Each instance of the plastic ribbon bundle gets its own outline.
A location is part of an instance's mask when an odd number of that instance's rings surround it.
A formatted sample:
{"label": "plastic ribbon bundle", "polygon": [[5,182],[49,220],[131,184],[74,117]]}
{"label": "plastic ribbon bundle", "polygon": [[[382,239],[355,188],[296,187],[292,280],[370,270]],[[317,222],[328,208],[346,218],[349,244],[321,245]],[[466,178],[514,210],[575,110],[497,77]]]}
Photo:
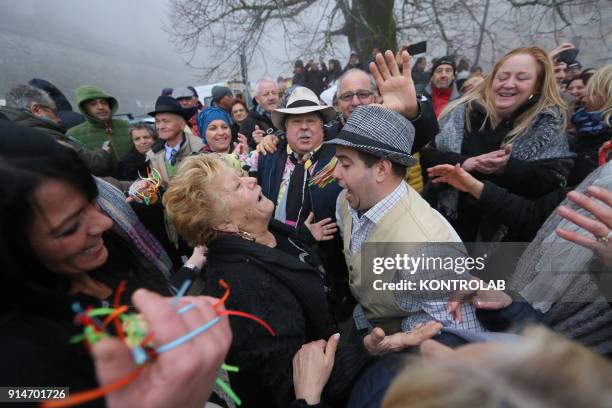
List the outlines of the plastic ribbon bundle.
{"label": "plastic ribbon bundle", "polygon": [[[124,388],[136,379],[148,365],[154,363],[158,355],[181,345],[212,327],[220,321],[222,316],[227,315],[244,317],[255,321],[264,327],[272,336],[276,335],[273,329],[263,320],[246,312],[231,310],[219,310],[230,296],[230,288],[222,278],[219,283],[225,290],[224,294],[213,306],[218,315],[198,328],[168,343],[159,346],[153,345],[154,333],[148,333],[147,327],[141,315],[127,312],[128,306],[118,304],[125,287],[125,281],[121,282],[115,294],[113,301],[113,307],[95,308],[91,307],[84,309],[77,303],[73,304],[73,310],[76,314],[75,323],[83,326],[83,333],[73,336],[69,341],[74,344],[84,342],[88,349],[101,340],[111,337],[108,326],[112,323],[118,336],[131,350],[135,362],[139,367],[124,377],[114,383],[103,386],[99,388],[72,394],[68,399],[60,401],[47,401],[40,405],[44,408],[69,407],[88,402]],[[237,405],[241,405],[241,401],[228,384],[218,377],[215,382]],[[176,308],[180,300],[191,284],[191,280],[186,280],[172,302],[172,306]],[[192,304],[188,304],[175,311],[180,315],[187,312],[196,306]],[[230,372],[239,372],[239,367],[223,364],[220,369]]]}
{"label": "plastic ribbon bundle", "polygon": [[319,187],[319,188],[323,188],[329,184],[334,180],[333,173],[338,161],[336,157],[333,157],[327,165],[310,178],[309,185],[315,185]]}
{"label": "plastic ribbon bundle", "polygon": [[139,180],[135,181],[130,187],[128,193],[129,196],[134,198],[134,200],[140,203],[144,203],[146,205],[154,204],[158,201],[158,196],[157,192],[161,183],[161,174],[154,168],[146,178],[139,175]]}

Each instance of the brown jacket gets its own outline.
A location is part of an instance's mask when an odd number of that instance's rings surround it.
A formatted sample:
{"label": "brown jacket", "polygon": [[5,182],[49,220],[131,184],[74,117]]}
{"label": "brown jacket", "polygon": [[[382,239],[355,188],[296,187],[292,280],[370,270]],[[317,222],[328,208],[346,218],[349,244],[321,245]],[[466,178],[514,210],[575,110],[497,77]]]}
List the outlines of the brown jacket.
{"label": "brown jacket", "polygon": [[[162,185],[165,189],[171,178],[168,173],[166,166],[164,142],[160,140],[159,142],[154,145],[152,149],[147,152],[146,157],[152,168],[154,168],[160,173],[162,181]],[[204,145],[200,138],[188,133],[184,133],[184,139],[178,153],[176,167],[178,168],[183,160],[187,157],[201,152],[204,146]]]}

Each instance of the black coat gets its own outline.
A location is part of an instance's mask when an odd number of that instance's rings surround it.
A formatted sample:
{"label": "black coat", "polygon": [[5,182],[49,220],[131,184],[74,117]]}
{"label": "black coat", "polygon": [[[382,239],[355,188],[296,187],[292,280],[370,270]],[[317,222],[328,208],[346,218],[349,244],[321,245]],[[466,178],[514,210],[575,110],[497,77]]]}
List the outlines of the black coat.
{"label": "black coat", "polygon": [[262,130],[267,133],[270,134],[277,130],[272,123],[270,117],[269,119],[266,115],[262,115],[257,112],[256,107],[253,107],[249,112],[247,117],[242,123],[240,127],[240,132],[247,137],[248,143],[250,148],[253,149],[257,146],[252,135],[256,125]]}
{"label": "black coat", "polygon": [[589,174],[598,167],[598,153],[601,146],[606,142],[612,140],[612,128],[608,127],[604,127],[601,132],[595,134],[577,133],[571,148],[576,155],[574,162],[574,166],[568,177],[568,186],[578,185]]}
{"label": "black coat", "polygon": [[85,149],[83,145],[78,141],[65,135],[66,127],[39,118],[27,111],[3,106],[0,110],[8,119],[19,125],[36,129],[38,131],[51,137],[60,143],[75,150],[79,156],[85,163],[92,174],[101,177],[112,176],[116,176],[116,163],[113,159],[112,155],[100,148],[91,150]]}
{"label": "black coat", "polygon": [[[341,320],[347,317],[353,309],[354,303],[348,284],[348,271],[342,251],[342,241],[338,233],[332,240],[319,242],[317,248],[322,259],[323,264],[327,272],[327,283],[331,290],[330,301],[334,315]],[[254,174],[258,178],[258,183],[262,188],[262,193],[276,205],[284,171],[287,159],[286,141],[281,141],[275,153],[259,157],[258,172]],[[309,201],[307,205],[314,215],[313,223],[328,218],[335,219],[336,201],[342,189],[334,179],[323,188],[313,185],[308,186],[306,190]],[[316,173],[325,167],[335,156],[335,146],[323,145],[319,150],[314,173]]]}
{"label": "black coat", "polygon": [[143,177],[148,177],[149,166],[145,155],[140,153],[133,147],[128,152],[118,163],[118,179],[132,181],[139,179],[139,175]]}
{"label": "black coat", "polygon": [[606,128],[602,132],[595,134],[578,134],[574,145],[572,149],[576,155],[574,166],[570,172],[567,183],[568,187],[559,188],[532,200],[526,199],[490,182],[486,181],[478,205],[483,210],[485,215],[493,215],[504,224],[513,230],[514,239],[527,242],[532,241],[539,229],[554,210],[565,198],[567,193],[572,190],[579,184],[593,171],[598,168],[598,152],[601,145],[612,138],[612,129]]}
{"label": "black coat", "polygon": [[[502,174],[496,175],[486,175],[475,172],[474,176],[482,181],[487,181],[506,190],[511,193],[529,200],[534,200],[544,195],[555,191],[565,185],[565,179],[572,165],[572,160],[568,158],[560,158],[527,162],[510,156]],[[494,151],[499,149],[504,138],[513,129],[513,120],[531,105],[526,104],[515,112],[511,118],[502,122],[493,129],[487,123],[483,129],[479,130],[485,116],[484,108],[476,106],[468,120],[472,120],[472,132],[466,132],[460,153],[437,150],[434,144],[424,149],[421,153],[421,164],[424,169],[441,164],[451,164],[462,163],[469,158]],[[479,240],[489,241],[502,223],[495,213],[483,213],[482,209],[474,199],[466,193],[460,193],[457,211],[458,215],[457,220],[450,220],[463,241],[476,241],[479,233],[481,234]],[[437,196],[438,188],[428,183],[424,195],[433,207],[437,207]],[[519,241],[519,238],[509,235],[504,239]]]}
{"label": "black coat", "polygon": [[[275,338],[258,324],[245,318],[235,317],[230,318],[233,335],[232,345],[226,359],[227,363],[238,365],[241,371],[229,374],[232,387],[242,399],[244,407],[286,407],[293,398],[293,389],[291,377],[293,356],[304,343],[320,339],[327,339],[332,333],[323,282],[318,267],[301,261],[295,257],[275,248],[268,247],[242,238],[236,235],[221,235],[210,244],[206,272],[206,293],[219,298],[225,292],[218,284],[219,279],[225,279],[231,290],[225,308],[250,313],[266,321],[276,332]],[[308,249],[299,239],[294,230],[272,219],[269,229],[277,237],[289,237],[302,248]]]}
{"label": "black coat", "polygon": [[[0,373],[0,384],[18,386],[70,386],[70,394],[98,387],[93,361],[83,343],[73,344],[69,342],[71,336],[83,333],[83,329],[75,325],[72,304],[78,301],[84,309],[90,305],[94,307],[102,307],[105,301],[112,304],[114,293],[104,301],[84,294],[70,295],[59,283],[56,288],[37,286],[22,288],[23,301],[17,301],[0,311],[0,359],[2,366]],[[131,294],[138,288],[146,288],[166,296],[170,294],[164,277],[130,244],[121,235],[111,231],[104,232],[104,241],[109,253],[109,257],[105,265],[88,274],[115,290],[123,279],[128,283],[120,303],[126,305],[131,305]],[[102,397],[85,406],[101,407],[106,406]]]}
{"label": "black coat", "polygon": [[322,70],[307,70],[305,73],[305,82],[304,86],[310,89],[318,96],[322,93],[325,88],[325,80],[326,72]]}

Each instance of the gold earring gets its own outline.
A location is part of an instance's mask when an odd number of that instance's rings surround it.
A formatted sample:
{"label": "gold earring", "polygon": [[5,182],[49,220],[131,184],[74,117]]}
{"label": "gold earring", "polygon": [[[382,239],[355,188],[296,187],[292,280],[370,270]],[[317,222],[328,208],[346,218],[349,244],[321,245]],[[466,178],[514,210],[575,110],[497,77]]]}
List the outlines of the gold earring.
{"label": "gold earring", "polygon": [[240,230],[236,232],[241,238],[254,242],[256,240],[254,236],[249,233],[245,231]]}

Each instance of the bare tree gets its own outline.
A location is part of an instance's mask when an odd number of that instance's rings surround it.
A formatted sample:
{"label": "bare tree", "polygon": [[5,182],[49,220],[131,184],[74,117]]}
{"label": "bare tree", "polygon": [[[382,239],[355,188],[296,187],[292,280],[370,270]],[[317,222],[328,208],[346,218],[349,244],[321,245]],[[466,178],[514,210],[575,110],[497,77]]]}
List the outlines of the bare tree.
{"label": "bare tree", "polygon": [[[612,16],[612,3],[608,0],[507,0],[512,7],[515,21],[520,28],[516,30],[521,40],[530,40],[535,42],[550,41],[555,44],[567,41],[573,42],[577,45],[592,46],[599,48],[601,62],[609,60],[612,36],[612,27],[609,23]],[[527,20],[531,24],[524,24]]]}
{"label": "bare tree", "polygon": [[502,0],[459,0],[450,2],[438,0],[404,0],[397,11],[398,17],[398,35],[413,42],[421,40],[428,40],[429,49],[440,54],[444,53],[448,55],[459,54],[472,60],[474,64],[479,63],[482,53],[494,59],[499,50],[496,27],[500,16],[493,16],[490,10],[497,7]]}
{"label": "bare tree", "polygon": [[205,76],[218,71],[228,74],[237,74],[240,60],[249,65],[257,53],[263,54],[269,45],[282,43],[271,34],[282,30],[287,56],[293,57],[336,55],[338,40],[345,36],[350,48],[358,52],[363,60],[367,58],[373,48],[397,50],[397,41],[428,41],[428,53],[441,54],[458,54],[469,58],[475,64],[485,60],[492,65],[501,53],[520,45],[538,43],[548,46],[556,45],[564,38],[603,43],[609,56],[608,40],[610,35],[611,2],[605,0],[376,0],[170,0],[172,8],[169,29],[177,46],[191,54],[190,65],[197,66],[195,52],[203,49],[215,57],[202,66]]}
{"label": "bare tree", "polygon": [[304,53],[321,55],[335,52],[333,38],[337,36],[346,36],[351,49],[356,50],[364,59],[375,46],[384,49],[396,49],[396,34],[394,14],[394,0],[382,0],[374,2],[367,0],[337,0],[329,2],[316,0],[263,0],[257,1],[235,0],[172,0],[171,22],[168,29],[173,36],[176,45],[191,54],[190,65],[195,62],[194,55],[201,46],[219,56],[211,63],[203,66],[207,75],[219,70],[227,71],[236,71],[236,56],[244,54],[248,62],[252,60],[254,54],[270,43],[261,43],[271,26],[281,26],[286,34],[294,55],[299,56]]}

